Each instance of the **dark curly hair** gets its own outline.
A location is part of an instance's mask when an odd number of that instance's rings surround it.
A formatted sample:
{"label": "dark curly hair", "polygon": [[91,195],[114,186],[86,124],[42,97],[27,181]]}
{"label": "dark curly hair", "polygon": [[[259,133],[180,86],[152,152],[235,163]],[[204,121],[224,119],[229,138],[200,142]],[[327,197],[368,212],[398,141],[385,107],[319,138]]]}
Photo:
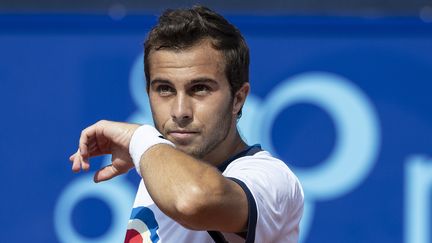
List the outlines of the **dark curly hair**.
{"label": "dark curly hair", "polygon": [[[220,15],[206,7],[200,6],[195,6],[189,9],[166,10],[159,18],[158,22],[149,33],[144,45],[144,66],[147,83],[147,91],[149,91],[150,75],[148,59],[151,51],[164,49],[183,50],[189,48],[203,40],[209,39],[213,47],[222,53],[225,60],[225,73],[230,85],[232,97],[241,88],[244,83],[249,82],[249,49],[244,39],[239,30]],[[241,117],[241,109],[237,115]]]}

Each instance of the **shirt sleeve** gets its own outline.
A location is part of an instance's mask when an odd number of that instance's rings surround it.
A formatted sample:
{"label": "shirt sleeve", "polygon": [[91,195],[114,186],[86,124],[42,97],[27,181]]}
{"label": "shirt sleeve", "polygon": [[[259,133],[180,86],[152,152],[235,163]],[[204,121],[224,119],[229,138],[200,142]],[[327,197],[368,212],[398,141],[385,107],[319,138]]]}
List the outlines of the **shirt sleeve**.
{"label": "shirt sleeve", "polygon": [[246,242],[297,242],[299,233],[299,224],[303,210],[304,193],[297,178],[284,162],[267,155],[267,152],[259,152],[263,155],[246,156],[231,163],[224,172],[224,176],[228,177],[240,185],[247,195],[249,211],[248,224],[248,230],[246,238]]}

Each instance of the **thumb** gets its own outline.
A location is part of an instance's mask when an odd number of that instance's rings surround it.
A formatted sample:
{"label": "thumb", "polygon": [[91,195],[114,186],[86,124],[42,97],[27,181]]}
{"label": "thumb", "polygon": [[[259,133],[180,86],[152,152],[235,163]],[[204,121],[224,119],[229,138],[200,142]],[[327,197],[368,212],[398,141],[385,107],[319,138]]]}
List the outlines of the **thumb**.
{"label": "thumb", "polygon": [[109,180],[121,174],[123,174],[123,172],[121,172],[111,164],[111,165],[106,166],[96,172],[94,176],[94,182],[98,183],[104,181]]}

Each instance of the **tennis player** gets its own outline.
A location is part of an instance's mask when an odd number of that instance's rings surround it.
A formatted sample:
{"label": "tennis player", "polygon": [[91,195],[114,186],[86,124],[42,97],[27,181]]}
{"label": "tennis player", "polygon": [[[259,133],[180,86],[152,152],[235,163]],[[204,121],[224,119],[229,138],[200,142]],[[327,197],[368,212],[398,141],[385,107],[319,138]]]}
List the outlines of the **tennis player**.
{"label": "tennis player", "polygon": [[97,171],[94,178],[95,182],[101,182],[125,173],[134,167],[142,178],[133,207],[126,233],[125,242],[131,243],[142,242],[280,242],[289,243],[298,242],[299,224],[303,210],[303,191],[297,178],[284,162],[274,157],[258,145],[249,146],[241,137],[237,128],[243,105],[250,89],[249,80],[249,50],[240,32],[224,18],[206,7],[196,6],[190,9],[167,10],[161,15],[157,24],[150,32],[145,42],[144,66],[150,103],[155,126],[131,124],[107,121],[100,121],[83,130],[80,137],[78,151],[70,157],[73,171],[89,170],[89,158],[106,154],[112,154],[112,164]]}

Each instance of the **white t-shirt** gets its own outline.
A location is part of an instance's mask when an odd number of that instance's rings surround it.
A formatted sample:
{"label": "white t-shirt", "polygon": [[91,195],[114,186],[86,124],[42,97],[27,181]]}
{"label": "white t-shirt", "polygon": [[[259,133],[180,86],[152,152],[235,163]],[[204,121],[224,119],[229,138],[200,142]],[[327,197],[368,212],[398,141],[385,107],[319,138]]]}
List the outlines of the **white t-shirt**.
{"label": "white t-shirt", "polygon": [[[238,183],[247,194],[249,206],[249,219],[246,239],[232,233],[222,233],[228,242],[256,242],[260,243],[271,242],[278,242],[293,243],[298,242],[299,230],[299,224],[303,210],[303,191],[297,178],[284,162],[273,157],[266,151],[260,151],[258,146],[252,146],[223,164],[219,169],[223,171],[223,175]],[[142,179],[141,180],[128,225],[125,243],[158,242],[164,243],[179,242],[190,243],[214,242],[207,231],[198,231],[188,230],[164,214],[155,204],[148,193]]]}

